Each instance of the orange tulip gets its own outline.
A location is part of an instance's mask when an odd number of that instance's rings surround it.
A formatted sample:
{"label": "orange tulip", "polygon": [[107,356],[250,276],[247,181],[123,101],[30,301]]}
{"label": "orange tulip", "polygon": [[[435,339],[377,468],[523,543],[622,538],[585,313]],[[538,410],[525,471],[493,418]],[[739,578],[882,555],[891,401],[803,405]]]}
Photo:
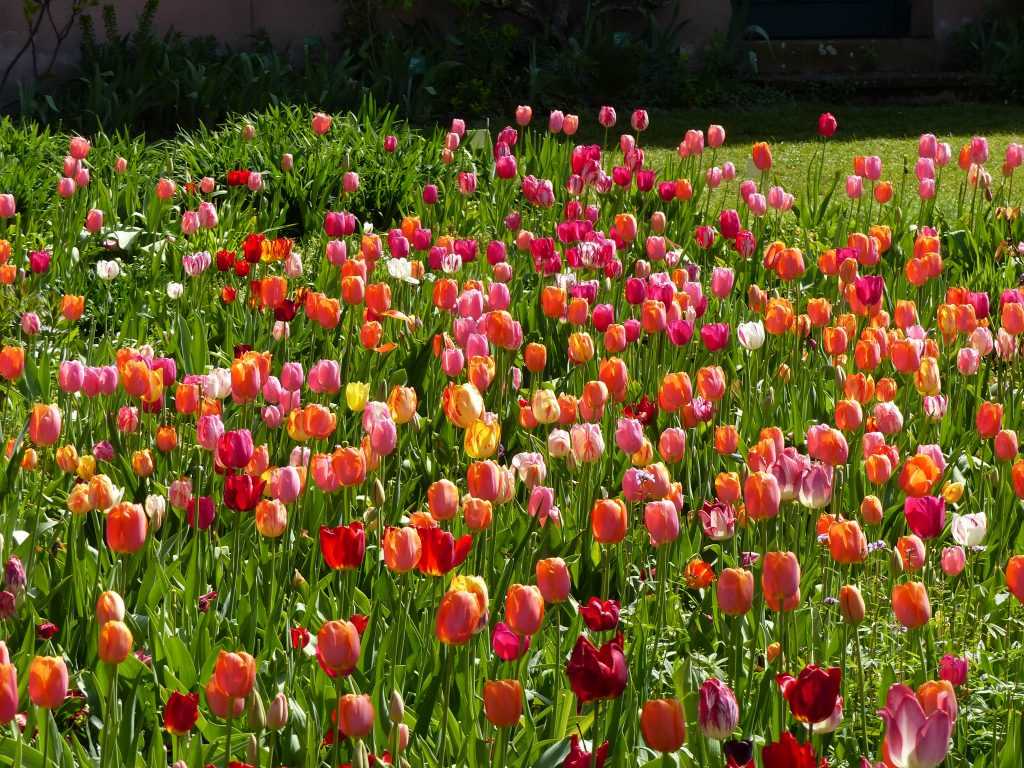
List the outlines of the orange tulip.
{"label": "orange tulip", "polygon": [[1002,429],[1003,407],[1002,403],[989,402],[985,401],[980,405],[976,417],[976,426],[978,433],[982,438],[989,439],[994,438],[998,432]]}
{"label": "orange tulip", "polygon": [[256,660],[245,651],[231,652],[220,650],[214,668],[214,678],[219,688],[227,695],[234,698],[246,698],[251,692],[255,684],[256,668]]}
{"label": "orange tulip", "polygon": [[336,714],[336,718],[340,732],[351,739],[363,739],[372,733],[375,716],[375,712],[370,696],[366,694],[346,694],[340,697]]}
{"label": "orange tulip", "polygon": [[754,585],[754,580],[752,572],[739,568],[725,568],[720,573],[716,588],[719,608],[724,615],[739,616],[749,611],[752,605]]}
{"label": "orange tulip", "polygon": [[117,665],[124,661],[132,653],[133,636],[129,629],[121,620],[111,620],[102,625],[99,635],[98,654],[101,660],[107,663]]}
{"label": "orange tulip", "polygon": [[410,571],[418,565],[422,555],[422,543],[417,529],[413,527],[405,527],[401,528],[389,527],[385,532],[382,542],[382,549],[385,563],[390,570],[397,573],[405,573]]}
{"label": "orange tulip", "polygon": [[322,666],[333,676],[349,674],[358,665],[361,649],[359,633],[355,625],[348,621],[342,620],[332,620],[327,622],[322,626],[317,635],[317,657]]}
{"label": "orange tulip", "polygon": [[125,614],[125,608],[123,600],[117,592],[111,591],[104,591],[98,598],[95,610],[97,624],[100,628],[109,621],[123,621]]}
{"label": "orange tulip", "polygon": [[544,599],[538,587],[514,584],[507,590],[505,607],[507,623],[512,630],[521,636],[533,636],[540,628],[544,614]]}
{"label": "orange tulip", "polygon": [[622,541],[627,533],[628,523],[627,507],[622,500],[615,498],[595,500],[591,513],[591,526],[594,539],[599,543],[606,544],[614,544]]}
{"label": "orange tulip", "polygon": [[1005,580],[1008,589],[1017,600],[1024,603],[1024,555],[1015,555],[1010,558],[1005,571]]}
{"label": "orange tulip", "polygon": [[652,750],[666,754],[674,752],[681,748],[686,739],[685,718],[682,705],[677,698],[649,700],[643,705],[640,720],[642,734],[645,742]]}
{"label": "orange tulip", "polygon": [[660,409],[668,411],[675,411],[692,400],[693,391],[689,376],[686,372],[666,373],[659,389],[658,402]]}
{"label": "orange tulip", "polygon": [[770,472],[759,471],[749,474],[744,484],[744,498],[747,514],[751,519],[762,520],[774,517],[778,514],[781,497],[781,493],[777,478]]}
{"label": "orange tulip", "polygon": [[766,602],[771,609],[777,611],[791,611],[800,603],[800,566],[795,553],[774,551],[765,553],[761,579],[762,591]]}
{"label": "orange tulip", "polygon": [[792,305],[788,300],[780,298],[772,298],[768,302],[765,312],[764,326],[767,332],[773,335],[782,335],[788,332],[794,325],[795,317]]}
{"label": "orange tulip", "polygon": [[896,618],[906,629],[915,629],[925,625],[931,618],[931,608],[927,592],[924,584],[920,582],[907,582],[893,586],[892,595],[892,606]]}
{"label": "orange tulip", "polygon": [[840,613],[844,621],[849,624],[858,624],[864,620],[866,608],[863,598],[858,588],[853,585],[845,585],[841,587],[839,594],[839,607]]}
{"label": "orange tulip", "polygon": [[5,346],[0,349],[0,377],[9,381],[13,381],[21,377],[24,369],[25,352],[23,348],[19,346]]}
{"label": "orange tulip", "polygon": [[942,472],[930,456],[923,454],[917,454],[907,459],[900,473],[899,482],[901,489],[910,497],[918,498],[929,494],[941,476]]}
{"label": "orange tulip", "polygon": [[483,687],[483,698],[485,715],[490,723],[499,728],[508,728],[517,724],[522,714],[523,698],[523,691],[520,682],[514,679],[504,680],[486,681]]}
{"label": "orange tulip", "polygon": [[60,436],[62,421],[61,412],[58,406],[54,404],[47,405],[40,403],[35,403],[32,408],[28,430],[29,438],[36,446],[45,446],[55,444]]}
{"label": "orange tulip", "polygon": [[524,352],[524,360],[527,368],[530,372],[535,374],[543,372],[546,366],[547,358],[547,348],[542,344],[533,342],[526,345]]}
{"label": "orange tulip", "polygon": [[472,592],[464,590],[455,590],[445,593],[439,606],[435,628],[436,635],[441,642],[450,645],[464,645],[470,640],[479,625],[484,613],[477,595]]}
{"label": "orange tulip", "polygon": [[843,521],[832,524],[828,529],[828,538],[830,553],[834,561],[841,564],[853,564],[863,562],[867,555],[867,540],[857,521]]}
{"label": "orange tulip", "polygon": [[545,601],[549,603],[559,603],[567,600],[571,592],[571,577],[565,562],[562,558],[555,557],[539,560],[536,566],[536,576],[539,589]]}
{"label": "orange tulip", "polygon": [[36,656],[31,662],[29,670],[29,694],[31,702],[35,705],[47,709],[56,709],[62,705],[67,695],[69,676],[67,668],[63,659],[58,657],[46,657]]}
{"label": "orange tulip", "polygon": [[84,311],[85,301],[84,296],[72,295],[64,295],[61,300],[60,311],[63,318],[71,322],[75,322],[80,319]]}
{"label": "orange tulip", "polygon": [[144,546],[148,531],[148,519],[142,505],[126,502],[121,502],[110,508],[106,518],[106,539],[111,551],[122,554],[133,554]]}

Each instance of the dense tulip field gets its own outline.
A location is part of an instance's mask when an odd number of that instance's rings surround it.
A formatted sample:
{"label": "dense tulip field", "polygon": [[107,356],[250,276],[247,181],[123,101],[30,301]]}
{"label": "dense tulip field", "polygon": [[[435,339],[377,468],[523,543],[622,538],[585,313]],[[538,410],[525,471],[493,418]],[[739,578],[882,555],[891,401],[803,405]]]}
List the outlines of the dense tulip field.
{"label": "dense tulip field", "polygon": [[645,158],[646,111],[599,110],[594,144],[577,144],[578,116],[520,108],[502,131],[415,131],[369,104],[359,115],[333,116],[284,107],[157,146],[126,137],[53,135],[0,123],[0,491],[3,574],[0,608],[0,764],[33,768],[415,766],[905,768],[1019,766],[1024,745],[1024,517],[1022,370],[1024,221],[1020,216],[1022,145],[993,148],[980,136],[959,147],[924,133],[901,169],[836,148],[837,119],[826,113],[807,131],[818,143],[797,190],[780,187],[770,144],[731,146],[721,125],[688,131],[669,161]]}

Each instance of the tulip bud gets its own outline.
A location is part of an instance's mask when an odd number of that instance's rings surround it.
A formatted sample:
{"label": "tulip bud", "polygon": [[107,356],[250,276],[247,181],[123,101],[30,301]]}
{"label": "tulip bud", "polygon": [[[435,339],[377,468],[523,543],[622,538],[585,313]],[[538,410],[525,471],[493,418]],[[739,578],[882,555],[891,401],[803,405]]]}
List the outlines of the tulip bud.
{"label": "tulip bud", "polygon": [[289,705],[288,700],[283,692],[278,692],[272,700],[267,715],[267,727],[271,730],[281,730],[287,725],[289,718]]}
{"label": "tulip bud", "polygon": [[293,588],[298,589],[304,589],[307,585],[306,580],[300,572],[296,569],[293,573],[292,584]]}
{"label": "tulip bud", "polygon": [[844,621],[849,624],[856,625],[863,621],[865,614],[865,604],[862,596],[858,588],[853,585],[845,585],[840,589],[839,598],[839,609]]}
{"label": "tulip bud", "polygon": [[250,733],[246,746],[246,758],[248,763],[253,764],[257,762],[259,755],[259,746],[255,735]]}
{"label": "tulip bud", "polygon": [[399,691],[393,690],[390,696],[388,708],[388,716],[390,721],[394,724],[400,724],[404,719],[404,711],[405,707],[403,698]]}
{"label": "tulip bud", "polygon": [[247,703],[247,720],[249,728],[254,731],[259,732],[265,729],[267,724],[267,717],[265,707],[259,691],[254,689]]}
{"label": "tulip bud", "polygon": [[187,764],[185,760],[178,760],[172,764],[171,768],[188,768]]}
{"label": "tulip bud", "polygon": [[766,654],[766,659],[768,664],[773,664],[781,652],[781,645],[777,642],[773,642],[767,647]]}
{"label": "tulip bud", "polygon": [[374,479],[373,496],[374,505],[379,508],[384,506],[386,502],[386,495],[384,487],[379,477]]}
{"label": "tulip bud", "polygon": [[894,548],[891,552],[890,563],[891,569],[894,575],[902,573],[904,570],[903,560],[898,550]]}

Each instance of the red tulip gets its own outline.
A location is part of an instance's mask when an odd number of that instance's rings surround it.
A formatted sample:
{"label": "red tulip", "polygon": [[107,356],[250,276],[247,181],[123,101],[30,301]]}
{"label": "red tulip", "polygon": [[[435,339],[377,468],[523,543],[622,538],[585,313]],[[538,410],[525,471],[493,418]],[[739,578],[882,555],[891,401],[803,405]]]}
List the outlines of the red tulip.
{"label": "red tulip", "polygon": [[842,670],[837,667],[825,669],[809,664],[801,672],[797,678],[787,675],[778,675],[777,681],[784,697],[788,702],[793,715],[799,720],[813,724],[827,720],[834,710],[840,693]]}
{"label": "red tulip", "polygon": [[619,619],[620,605],[618,601],[612,600],[601,600],[596,597],[591,597],[584,606],[580,606],[579,611],[589,629],[594,632],[612,630],[617,626]]}
{"label": "red tulip", "polygon": [[356,521],[348,525],[342,525],[332,528],[325,526],[320,526],[320,547],[325,561],[329,567],[335,570],[347,569],[355,569],[361,566],[365,552],[365,532],[362,522]]}
{"label": "red tulip", "polygon": [[198,707],[199,698],[197,693],[192,692],[185,694],[172,692],[165,706],[164,715],[164,726],[172,735],[183,736],[189,733],[197,723],[199,714]]}
{"label": "red tulip", "polygon": [[569,678],[571,687],[581,704],[598,699],[613,699],[621,695],[627,683],[628,669],[622,647],[623,639],[621,633],[612,640],[597,648],[583,635],[578,638],[566,667],[566,673]]}
{"label": "red tulip", "polygon": [[265,484],[264,480],[245,474],[229,475],[225,478],[224,502],[227,507],[236,511],[248,511],[254,509],[261,499]]}
{"label": "red tulip", "polygon": [[777,742],[766,745],[762,752],[762,763],[765,768],[817,768],[817,762],[812,745],[808,743],[800,744],[790,732],[784,731]]}
{"label": "red tulip", "polygon": [[422,547],[422,555],[417,567],[419,571],[428,575],[439,576],[446,574],[463,563],[468,556],[472,546],[472,538],[468,533],[456,540],[452,534],[439,528],[430,528],[420,527],[419,531]]}
{"label": "red tulip", "polygon": [[596,757],[590,752],[584,751],[580,744],[580,739],[578,735],[574,734],[571,739],[569,752],[562,764],[562,768],[603,768],[606,760],[609,747],[609,743],[607,740],[598,747]]}

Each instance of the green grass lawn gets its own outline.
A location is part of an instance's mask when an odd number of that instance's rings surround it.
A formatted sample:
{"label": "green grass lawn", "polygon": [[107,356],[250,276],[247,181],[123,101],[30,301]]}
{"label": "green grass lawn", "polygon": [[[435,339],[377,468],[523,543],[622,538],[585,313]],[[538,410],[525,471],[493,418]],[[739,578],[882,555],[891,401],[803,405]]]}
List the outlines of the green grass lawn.
{"label": "green grass lawn", "polygon": [[[706,130],[710,123],[720,123],[726,128],[727,144],[717,153],[716,162],[733,161],[741,178],[747,172],[752,142],[765,140],[771,143],[774,161],[772,173],[776,181],[798,196],[804,183],[807,164],[820,143],[816,133],[818,115],[830,110],[839,120],[839,132],[830,140],[825,175],[852,173],[852,156],[857,155],[879,155],[883,161],[883,178],[898,182],[905,165],[912,181],[917,152],[917,140],[921,133],[930,132],[951,145],[955,156],[961,146],[975,135],[987,136],[990,147],[989,169],[997,183],[1006,146],[1013,141],[1024,141],[1024,105],[973,104],[845,106],[825,103],[780,103],[778,107],[734,112],[706,109],[651,113],[651,126],[641,137],[641,142],[648,150],[648,164],[661,170],[675,156],[676,148],[688,128]],[[600,130],[589,126],[596,119],[587,115],[588,130],[583,134],[586,141],[601,141]],[[628,113],[620,111],[618,130],[628,129]]]}

